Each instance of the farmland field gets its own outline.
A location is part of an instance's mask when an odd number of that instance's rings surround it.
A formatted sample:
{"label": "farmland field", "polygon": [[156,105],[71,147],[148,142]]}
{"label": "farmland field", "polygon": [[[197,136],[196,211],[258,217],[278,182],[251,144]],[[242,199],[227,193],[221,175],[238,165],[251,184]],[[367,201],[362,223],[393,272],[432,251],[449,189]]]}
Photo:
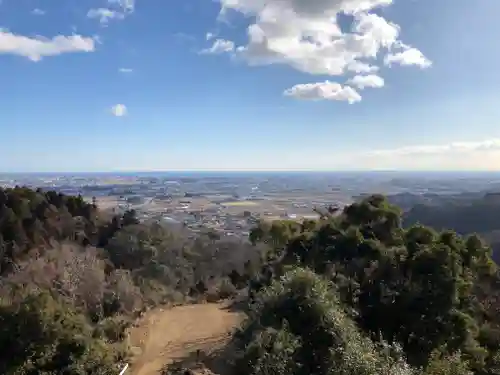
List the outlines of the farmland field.
{"label": "farmland field", "polygon": [[231,207],[254,207],[260,205],[256,202],[250,201],[235,201],[233,202],[227,202],[221,203],[222,206]]}

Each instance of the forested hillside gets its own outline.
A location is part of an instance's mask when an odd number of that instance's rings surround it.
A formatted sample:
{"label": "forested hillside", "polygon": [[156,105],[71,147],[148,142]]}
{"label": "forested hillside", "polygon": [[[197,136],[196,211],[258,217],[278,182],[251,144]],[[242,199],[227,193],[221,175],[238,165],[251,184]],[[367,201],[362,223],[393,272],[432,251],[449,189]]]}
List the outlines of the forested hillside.
{"label": "forested hillside", "polygon": [[[409,226],[418,223],[432,227],[438,230],[450,229],[455,231],[460,234],[468,234],[477,233],[491,244],[495,253],[500,253],[500,193],[489,193],[480,198],[468,199],[462,199],[454,201],[446,201],[441,204],[436,204],[430,205],[420,204],[415,206],[404,215],[404,223]],[[500,255],[495,255],[496,261],[500,260]]]}
{"label": "forested hillside", "polygon": [[184,303],[201,298],[215,300],[232,296],[238,286],[245,285],[249,275],[260,267],[260,253],[249,244],[221,241],[207,234],[191,241],[183,232],[173,232],[158,223],[139,224],[132,210],[121,216],[104,218],[94,205],[86,203],[81,197],[70,197],[52,192],[34,191],[28,188],[0,189],[0,242],[1,246],[0,299],[0,373],[5,375],[36,374],[115,374],[128,354],[123,338],[126,327],[148,306],[169,303]]}
{"label": "forested hillside", "polygon": [[260,225],[253,233],[254,242],[263,241],[273,246],[274,255],[262,271],[260,279],[252,283],[253,301],[249,320],[241,333],[238,367],[239,373],[251,374],[497,374],[500,370],[500,320],[498,300],[499,282],[497,268],[491,258],[491,250],[476,236],[461,237],[452,231],[439,231],[418,225],[403,229],[401,211],[381,196],[373,196],[345,208],[341,215],[299,225],[291,222]]}
{"label": "forested hillside", "polygon": [[465,236],[419,225],[404,227],[402,212],[381,196],[371,196],[338,212],[325,213],[320,220],[300,223],[292,221],[262,222],[250,234],[251,243],[223,241],[208,233],[192,240],[181,231],[175,232],[157,223],[138,223],[133,211],[117,217],[103,217],[98,209],[81,198],[21,188],[1,190],[2,265],[0,284],[0,373],[5,375],[114,374],[129,355],[125,337],[126,328],[149,306],[229,299],[240,289],[248,289],[248,319],[230,347],[234,373],[245,375],[331,375],[336,374],[491,375],[500,373],[500,278],[489,247],[476,235]]}

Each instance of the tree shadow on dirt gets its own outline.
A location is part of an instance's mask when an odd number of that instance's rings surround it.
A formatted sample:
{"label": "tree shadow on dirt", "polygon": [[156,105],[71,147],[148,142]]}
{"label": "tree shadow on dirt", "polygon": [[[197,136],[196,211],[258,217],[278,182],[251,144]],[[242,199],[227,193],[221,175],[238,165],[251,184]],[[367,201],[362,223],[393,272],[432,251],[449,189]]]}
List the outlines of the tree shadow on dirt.
{"label": "tree shadow on dirt", "polygon": [[221,375],[233,375],[234,361],[237,354],[236,338],[233,337],[225,346],[208,353],[201,350],[192,351],[188,356],[179,359],[164,368],[162,372],[163,375],[210,375],[214,374]]}

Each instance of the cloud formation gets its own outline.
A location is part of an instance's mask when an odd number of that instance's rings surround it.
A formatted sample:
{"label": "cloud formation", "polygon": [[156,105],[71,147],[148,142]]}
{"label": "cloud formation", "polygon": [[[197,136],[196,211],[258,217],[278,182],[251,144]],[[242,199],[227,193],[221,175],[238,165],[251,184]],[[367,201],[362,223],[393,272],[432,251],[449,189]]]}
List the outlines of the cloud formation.
{"label": "cloud formation", "polygon": [[107,25],[110,20],[115,19],[124,19],[125,15],[122,13],[118,11],[106,8],[97,8],[95,9],[90,9],[88,13],[87,12],[87,17],[95,19],[98,19],[102,26],[103,25]]}
{"label": "cloud formation", "polygon": [[392,66],[393,64],[397,64],[405,66],[409,66],[413,65],[417,66],[421,68],[427,68],[431,66],[432,62],[425,57],[422,52],[415,48],[407,47],[403,50],[398,52],[388,54],[384,60],[385,65]]}
{"label": "cloud formation", "polygon": [[89,10],[87,17],[95,19],[98,19],[102,26],[106,26],[110,20],[123,20],[127,16],[135,11],[135,0],[107,0],[108,5],[109,7],[94,8]]}
{"label": "cloud formation", "polygon": [[43,10],[38,8],[36,8],[31,12],[34,16],[35,15],[41,16],[46,14],[47,13]]}
{"label": "cloud formation", "polygon": [[29,37],[12,33],[8,31],[0,29],[0,54],[11,54],[25,57],[35,62],[39,61],[45,57],[54,56],[66,53],[87,52],[91,52],[95,51],[95,41],[93,38],[76,35],[67,36],[59,35],[50,39],[38,36],[36,37]]}
{"label": "cloud formation", "polygon": [[388,149],[377,150],[363,154],[353,155],[348,159],[350,163],[355,163],[362,166],[366,169],[423,170],[500,170],[500,139],[494,138],[473,142],[452,142],[440,144],[422,145],[417,145]]}
{"label": "cloud formation", "polygon": [[135,0],[108,0],[108,2],[111,6],[115,6],[119,8],[125,13],[133,13],[135,10]]}
{"label": "cloud formation", "polygon": [[234,42],[228,40],[222,39],[216,39],[210,48],[202,50],[201,53],[204,54],[218,54],[230,52],[234,51],[235,47],[235,46]]}
{"label": "cloud formation", "polygon": [[500,139],[495,138],[476,142],[454,142],[446,144],[430,145],[424,145],[410,146],[386,150],[380,150],[372,152],[375,155],[390,155],[394,156],[427,154],[432,155],[448,153],[463,154],[475,152],[500,151]]}
{"label": "cloud formation", "polygon": [[366,88],[379,88],[384,87],[385,83],[384,79],[377,75],[368,75],[364,76],[360,75],[357,75],[347,81],[347,83],[358,88],[358,89],[362,90]]}
{"label": "cloud formation", "polygon": [[343,86],[338,83],[327,81],[323,82],[306,84],[298,84],[289,89],[285,90],[284,95],[293,97],[297,99],[318,101],[316,100],[346,101],[352,104],[360,101],[361,97],[358,92],[349,86]]}
{"label": "cloud formation", "polygon": [[[401,30],[400,26],[387,20],[372,11],[392,5],[393,0],[318,0],[314,1],[302,0],[218,0],[221,5],[220,18],[229,17],[231,12],[237,12],[253,20],[247,29],[248,43],[235,48],[236,56],[251,65],[281,64],[290,66],[299,71],[313,75],[323,75],[343,77],[350,72],[361,74],[374,73],[380,69],[376,64],[381,56],[387,67],[396,65],[428,68],[432,63],[417,48],[404,43],[399,39]],[[342,14],[352,16],[353,21],[349,31],[342,31],[337,18]],[[375,85],[363,87],[382,87],[379,79]],[[346,101],[353,97],[347,94]]]}
{"label": "cloud formation", "polygon": [[123,104],[115,104],[111,109],[112,114],[117,117],[122,117],[127,115],[127,107]]}

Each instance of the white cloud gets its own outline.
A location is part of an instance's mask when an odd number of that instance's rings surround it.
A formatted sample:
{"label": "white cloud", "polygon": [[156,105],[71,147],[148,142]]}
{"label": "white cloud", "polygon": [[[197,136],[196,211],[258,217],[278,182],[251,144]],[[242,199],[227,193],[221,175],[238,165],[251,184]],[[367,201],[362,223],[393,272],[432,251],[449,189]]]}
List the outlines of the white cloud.
{"label": "white cloud", "polygon": [[[313,1],[299,0],[218,0],[221,5],[221,17],[228,17],[231,11],[238,12],[252,20],[247,30],[248,42],[236,48],[236,56],[251,65],[285,64],[302,72],[314,75],[343,76],[350,71],[359,74],[366,74],[378,71],[378,67],[373,65],[380,57],[386,55],[386,65],[397,63],[409,65],[425,65],[425,61],[429,61],[418,49],[404,45],[399,38],[401,30],[399,26],[374,13],[375,9],[392,5],[393,0],[317,0]],[[336,18],[342,13],[352,15],[353,22],[349,31],[343,33]],[[395,47],[403,51],[394,54]]]}
{"label": "white cloud", "polygon": [[211,32],[207,32],[206,35],[206,40],[208,41],[214,38],[215,36],[215,34]]}
{"label": "white cloud", "polygon": [[90,9],[87,15],[89,18],[98,19],[103,26],[107,25],[110,20],[123,20],[127,15],[132,14],[135,10],[135,0],[108,0],[107,2],[109,7],[105,8],[96,8]]}
{"label": "white cloud", "polygon": [[378,71],[379,71],[379,67],[365,63],[358,61],[353,61],[347,65],[347,70],[353,72],[360,74],[361,73],[366,73],[364,74],[370,73],[374,73]]}
{"label": "white cloud", "polygon": [[128,13],[133,13],[135,10],[135,0],[108,0],[109,5],[114,5],[121,9],[123,12]]}
{"label": "white cloud", "polygon": [[126,115],[127,113],[127,107],[123,104],[115,104],[111,109],[112,114],[117,117],[122,117]]}
{"label": "white cloud", "polygon": [[228,40],[222,39],[216,39],[211,47],[207,49],[202,50],[201,53],[206,54],[217,54],[230,52],[234,51],[235,46],[233,42]]}
{"label": "white cloud", "polygon": [[379,76],[375,75],[368,75],[364,76],[358,75],[348,80],[347,83],[358,88],[362,90],[368,87],[369,88],[381,88],[383,87],[385,83],[384,79]]}
{"label": "white cloud", "polygon": [[316,100],[348,101],[350,104],[361,101],[361,97],[358,92],[351,87],[347,86],[343,86],[338,83],[327,81],[324,82],[304,84],[298,84],[289,89],[284,92],[284,96],[290,96],[298,99],[307,100]]}
{"label": "white cloud", "polygon": [[441,144],[421,145],[408,146],[391,149],[386,149],[353,155],[348,159],[351,164],[360,166],[365,169],[423,170],[500,170],[500,139],[494,138],[475,142],[466,141],[464,142],[453,142]]}
{"label": "white cloud", "polygon": [[395,53],[390,53],[385,57],[384,62],[388,67],[395,63],[405,66],[415,65],[421,68],[427,68],[431,66],[432,62],[425,57],[418,49],[403,45],[402,46],[403,50]]}
{"label": "white cloud", "polygon": [[113,10],[106,8],[99,8],[95,9],[90,9],[87,15],[89,18],[98,19],[101,24],[104,25],[108,24],[109,20],[114,19],[124,19],[125,15],[122,13],[118,11]]}
{"label": "white cloud", "polygon": [[36,9],[33,9],[32,14],[35,15],[44,15],[47,13],[43,10],[38,8],[34,8]]}
{"label": "white cloud", "polygon": [[428,145],[420,145],[403,147],[394,149],[373,151],[373,155],[390,155],[394,156],[422,154],[428,154],[459,153],[483,152],[488,151],[500,151],[500,139],[492,139],[476,142],[454,142],[446,144]]}
{"label": "white cloud", "polygon": [[54,56],[66,53],[87,52],[93,52],[95,49],[95,42],[93,38],[85,37],[78,35],[65,36],[61,35],[56,36],[51,39],[39,36],[34,37],[30,37],[14,34],[0,28],[0,54],[11,54],[26,57],[35,62],[41,60],[43,57]]}
{"label": "white cloud", "polygon": [[132,73],[133,71],[133,69],[129,68],[121,68],[120,67],[119,72],[124,73]]}

